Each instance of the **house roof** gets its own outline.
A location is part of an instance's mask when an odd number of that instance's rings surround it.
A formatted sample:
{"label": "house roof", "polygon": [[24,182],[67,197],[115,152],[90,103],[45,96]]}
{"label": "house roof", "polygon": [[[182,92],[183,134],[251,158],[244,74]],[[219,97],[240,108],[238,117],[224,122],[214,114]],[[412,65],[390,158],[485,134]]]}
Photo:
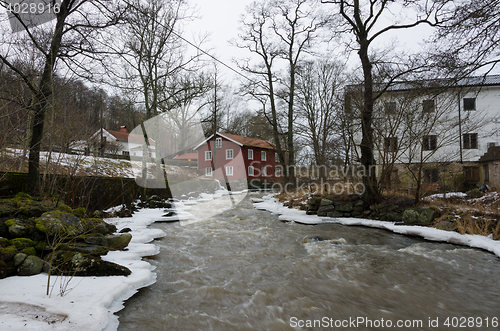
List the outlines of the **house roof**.
{"label": "house roof", "polygon": [[178,155],[174,157],[174,159],[179,160],[189,160],[189,159],[193,160],[197,160],[198,156],[197,153],[183,153],[185,154]]}
{"label": "house roof", "polygon": [[[481,76],[477,76],[465,77],[457,80],[451,79],[432,79],[416,81],[405,81],[395,82],[388,87],[386,91],[400,91],[411,90],[421,88],[440,88],[447,87],[452,88],[463,87],[486,86],[500,86],[500,75],[483,75]],[[362,83],[357,85],[348,85],[347,88],[352,89],[362,87]],[[381,83],[379,86],[384,89],[385,84]],[[373,85],[376,87],[377,83]]]}
{"label": "house roof", "polygon": [[[275,150],[275,145],[267,141],[261,139],[246,137],[228,133],[223,133],[217,132],[217,135],[233,142],[241,146],[253,147],[266,149],[270,149]],[[213,138],[213,134],[211,136],[195,147],[193,149],[195,150],[212,138]]]}
{"label": "house roof", "polygon": [[479,162],[499,161],[500,159],[500,146],[491,146],[493,147],[489,147],[488,151],[482,156],[479,158]]}
{"label": "house roof", "polygon": [[[142,135],[136,134],[132,134],[128,132],[117,131],[105,129],[103,129],[113,136],[116,140],[128,142],[129,141],[136,143],[141,143],[144,141],[144,137]],[[149,142],[150,145],[154,145],[156,143],[150,137],[149,139],[148,138]]]}

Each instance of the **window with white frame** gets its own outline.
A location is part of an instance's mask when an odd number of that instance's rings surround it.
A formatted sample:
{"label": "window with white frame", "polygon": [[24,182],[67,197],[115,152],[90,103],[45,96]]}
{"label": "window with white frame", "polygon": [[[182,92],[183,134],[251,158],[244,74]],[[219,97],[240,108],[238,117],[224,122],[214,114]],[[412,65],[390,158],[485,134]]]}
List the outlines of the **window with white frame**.
{"label": "window with white frame", "polygon": [[253,151],[254,150],[250,149],[248,151],[248,158],[249,160],[253,160]]}
{"label": "window with white frame", "polygon": [[212,167],[208,167],[206,168],[205,169],[205,176],[212,176]]}
{"label": "window with white frame", "polygon": [[267,176],[267,167],[265,166],[263,167],[262,168],[262,176]]}
{"label": "window with white frame", "polygon": [[248,169],[248,175],[250,176],[254,176],[254,168],[253,166],[249,166]]}
{"label": "window with white frame", "polygon": [[215,147],[218,148],[222,148],[222,138],[218,137],[220,138],[216,138],[215,141]]}
{"label": "window with white frame", "polygon": [[226,149],[226,160],[233,159],[233,149]]}
{"label": "window with white frame", "polygon": [[212,159],[212,151],[205,151],[205,161],[213,160]]}
{"label": "window with white frame", "polygon": [[469,133],[467,134],[463,134],[463,148],[466,149],[478,149],[478,134],[476,133]]}
{"label": "window with white frame", "polygon": [[266,152],[265,151],[261,151],[261,159],[262,161],[266,161]]}
{"label": "window with white frame", "polygon": [[226,169],[226,175],[229,176],[233,176],[233,166],[227,166]]}
{"label": "window with white frame", "polygon": [[277,166],[275,169],[275,177],[281,177],[281,166]]}

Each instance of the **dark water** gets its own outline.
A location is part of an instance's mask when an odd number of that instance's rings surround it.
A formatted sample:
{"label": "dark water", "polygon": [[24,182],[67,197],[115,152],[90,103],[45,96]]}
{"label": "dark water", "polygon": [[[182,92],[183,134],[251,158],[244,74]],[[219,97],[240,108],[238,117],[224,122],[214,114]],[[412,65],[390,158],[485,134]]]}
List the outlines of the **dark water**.
{"label": "dark water", "polygon": [[[124,309],[119,312],[119,330],[387,330],[500,330],[500,326],[494,326],[500,315],[500,259],[487,252],[454,245],[434,243],[377,229],[336,225],[310,226],[278,222],[276,215],[253,209],[247,198],[235,208],[206,221],[186,225],[158,223],[151,226],[165,230],[168,236],[155,242],[160,248],[160,254],[146,260],[156,267],[158,278],[155,284],[142,290],[126,302]],[[308,241],[303,239],[314,236],[329,239],[324,241]]]}

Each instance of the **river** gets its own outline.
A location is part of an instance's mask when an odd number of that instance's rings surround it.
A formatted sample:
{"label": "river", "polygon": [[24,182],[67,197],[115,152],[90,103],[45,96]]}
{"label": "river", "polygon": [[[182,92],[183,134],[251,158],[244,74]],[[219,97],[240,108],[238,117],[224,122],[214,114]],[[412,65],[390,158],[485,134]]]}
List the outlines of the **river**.
{"label": "river", "polygon": [[[160,247],[160,253],[146,260],[156,267],[157,279],[155,284],[141,290],[125,303],[125,308],[119,312],[119,330],[322,330],[330,329],[371,330],[399,329],[420,330],[500,330],[498,323],[500,316],[500,259],[489,252],[448,244],[436,243],[372,228],[354,227],[333,224],[312,226],[280,222],[275,214],[254,209],[248,197],[237,206],[205,221],[192,223],[184,226],[177,223],[154,223],[152,227],[160,228],[168,234],[154,243]],[[326,240],[314,240],[315,236]]]}

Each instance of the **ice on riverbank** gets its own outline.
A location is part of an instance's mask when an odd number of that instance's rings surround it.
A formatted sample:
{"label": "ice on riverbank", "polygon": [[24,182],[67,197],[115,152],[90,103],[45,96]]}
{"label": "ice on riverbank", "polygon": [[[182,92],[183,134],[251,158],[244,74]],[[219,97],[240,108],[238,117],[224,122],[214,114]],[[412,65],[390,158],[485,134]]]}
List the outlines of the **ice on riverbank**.
{"label": "ice on riverbank", "polygon": [[[142,261],[142,257],[158,254],[158,247],[148,242],[166,235],[162,230],[148,228],[148,225],[161,218],[163,210],[159,209],[145,209],[136,213],[130,218],[120,218],[106,219],[106,221],[117,226],[118,230],[127,227],[131,229],[132,240],[125,251],[111,251],[102,259],[123,265],[130,269],[132,273],[128,276],[94,277],[51,277],[50,296],[46,296],[47,282],[48,275],[44,273],[28,277],[14,276],[0,280],[0,330],[18,330],[22,329],[39,331],[48,330],[116,330],[118,325],[118,317],[113,313],[123,308],[123,301],[131,297],[138,289],[154,283],[156,278],[153,268],[149,263]],[[60,296],[60,283],[70,280],[69,284],[63,296]]]}
{"label": "ice on riverbank", "polygon": [[342,218],[320,217],[316,215],[306,215],[305,211],[290,208],[286,207],[271,195],[263,196],[263,201],[254,203],[255,208],[261,210],[265,210],[279,215],[279,220],[286,221],[292,221],[297,223],[313,225],[322,224],[336,224],[364,226],[378,228],[388,230],[400,234],[422,237],[427,240],[445,242],[477,248],[483,249],[491,252],[500,257],[500,241],[496,241],[488,237],[478,235],[460,234],[456,232],[441,230],[433,228],[418,226],[412,226],[396,225],[392,222],[381,221],[357,218]]}

